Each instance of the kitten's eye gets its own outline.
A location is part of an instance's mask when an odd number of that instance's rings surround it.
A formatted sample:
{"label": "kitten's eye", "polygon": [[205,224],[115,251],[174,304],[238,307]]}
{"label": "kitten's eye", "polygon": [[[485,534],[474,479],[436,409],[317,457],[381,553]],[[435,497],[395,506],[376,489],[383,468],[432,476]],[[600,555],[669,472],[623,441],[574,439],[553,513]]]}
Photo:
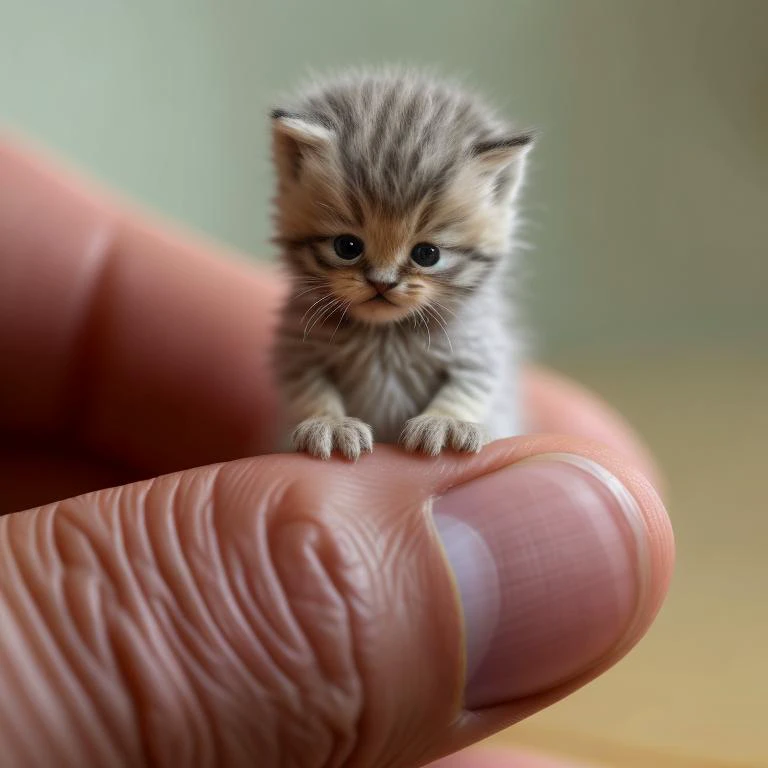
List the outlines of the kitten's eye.
{"label": "kitten's eye", "polygon": [[334,239],[334,249],[337,255],[342,259],[350,261],[359,257],[364,252],[364,244],[361,239],[353,235],[340,235]]}
{"label": "kitten's eye", "polygon": [[440,251],[438,247],[434,245],[426,243],[420,243],[415,246],[411,253],[411,258],[419,265],[425,267],[430,267],[435,265],[438,261],[440,257]]}

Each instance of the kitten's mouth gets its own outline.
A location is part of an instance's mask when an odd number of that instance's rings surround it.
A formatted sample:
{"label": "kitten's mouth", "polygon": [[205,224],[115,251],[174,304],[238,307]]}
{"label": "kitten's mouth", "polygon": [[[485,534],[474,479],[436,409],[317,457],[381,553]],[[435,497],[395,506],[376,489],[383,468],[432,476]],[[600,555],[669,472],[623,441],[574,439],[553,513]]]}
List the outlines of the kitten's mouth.
{"label": "kitten's mouth", "polygon": [[386,323],[400,320],[407,314],[408,309],[382,294],[377,294],[361,301],[354,305],[350,309],[350,314],[369,323]]}

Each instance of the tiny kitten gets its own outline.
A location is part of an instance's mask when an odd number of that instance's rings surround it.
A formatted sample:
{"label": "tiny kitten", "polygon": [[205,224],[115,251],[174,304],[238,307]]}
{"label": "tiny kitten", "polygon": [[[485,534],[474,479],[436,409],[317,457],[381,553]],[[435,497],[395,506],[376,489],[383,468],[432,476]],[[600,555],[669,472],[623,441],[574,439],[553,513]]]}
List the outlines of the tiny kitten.
{"label": "tiny kitten", "polygon": [[373,441],[402,444],[407,450],[436,455],[446,448],[475,453],[489,440],[518,434],[517,335],[508,324],[505,275],[514,255],[516,200],[532,135],[511,130],[483,101],[453,85],[413,72],[354,73],[311,88],[291,104],[272,113],[273,155],[278,181],[275,203],[276,239],[293,288],[282,314],[275,353],[276,366],[293,429],[292,448],[326,459],[335,451],[352,460],[373,449]]}

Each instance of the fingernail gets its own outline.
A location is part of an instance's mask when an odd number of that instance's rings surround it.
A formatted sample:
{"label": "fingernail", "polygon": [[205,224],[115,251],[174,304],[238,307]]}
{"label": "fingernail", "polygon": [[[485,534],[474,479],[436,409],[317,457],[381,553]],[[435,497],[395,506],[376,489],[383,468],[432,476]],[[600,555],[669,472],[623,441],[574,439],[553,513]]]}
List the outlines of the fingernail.
{"label": "fingernail", "polygon": [[548,454],[523,461],[453,489],[434,503],[434,515],[437,528],[455,575],[463,607],[467,648],[466,708],[480,709],[544,691],[589,669],[628,636],[649,574],[645,525],[637,502],[618,480],[600,465],[576,455]]}

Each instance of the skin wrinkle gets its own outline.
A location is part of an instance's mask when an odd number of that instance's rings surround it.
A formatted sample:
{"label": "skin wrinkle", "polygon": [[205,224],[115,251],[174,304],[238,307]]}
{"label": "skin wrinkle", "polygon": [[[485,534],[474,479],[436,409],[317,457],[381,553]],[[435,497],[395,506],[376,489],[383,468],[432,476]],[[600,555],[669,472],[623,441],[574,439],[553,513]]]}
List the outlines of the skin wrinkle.
{"label": "skin wrinkle", "polygon": [[[210,503],[206,505],[207,511],[207,527],[209,540],[212,544],[212,558],[218,572],[226,577],[215,581],[216,589],[224,589],[227,603],[233,607],[232,614],[242,635],[246,637],[253,633],[252,624],[248,619],[249,613],[253,619],[254,607],[251,587],[246,585],[243,575],[248,571],[236,547],[230,546],[224,549],[224,532],[219,528],[221,524],[215,510],[224,504],[221,491],[223,472],[217,472],[210,489]],[[280,509],[283,504],[286,491],[285,482],[277,482],[270,485],[269,491],[264,493],[258,501],[261,508],[272,506]],[[290,681],[284,669],[278,666],[279,680],[280,686],[285,686]],[[253,683],[264,692],[263,681],[252,675]],[[269,562],[263,558],[260,558],[260,563]],[[241,654],[240,660],[244,665],[244,660]]]}
{"label": "skin wrinkle", "polygon": [[[305,584],[319,584],[323,578],[316,573],[311,576],[296,576],[296,583],[291,587],[286,575],[294,572],[295,565],[291,565],[284,571],[285,563],[300,563],[305,561],[297,553],[290,556],[282,556],[279,541],[292,526],[309,524],[311,529],[317,530],[317,523],[292,522],[290,511],[297,508],[291,488],[285,488],[280,491],[277,503],[270,497],[269,506],[276,514],[258,525],[264,531],[261,540],[265,542],[264,553],[259,559],[260,569],[268,568],[266,583],[271,584],[268,607],[282,606],[282,618],[275,623],[274,615],[270,621],[263,622],[263,630],[269,635],[271,626],[291,627],[290,633],[294,638],[288,643],[288,648],[295,648],[299,658],[314,658],[320,665],[321,674],[324,667],[321,655],[322,646],[309,634],[316,622],[315,613],[319,604],[316,600],[308,606],[313,610],[313,615],[305,620],[296,611],[297,605],[302,605],[301,601],[296,599],[295,590]],[[301,722],[300,712],[306,707],[306,695],[312,688],[301,695],[296,683],[302,688],[308,683],[301,684],[307,674],[298,674],[294,668],[291,686],[294,691],[287,700],[295,702],[290,711],[285,713],[284,721],[288,723]],[[289,669],[292,662],[287,663],[293,654],[285,655],[285,632],[281,631],[278,635],[274,635],[272,645],[275,651],[280,649],[280,655],[271,657],[279,669]],[[325,685],[318,688],[328,694],[335,684],[331,677],[324,675]],[[288,744],[296,742],[298,734],[286,738]],[[326,564],[325,574],[332,572],[330,565]],[[276,599],[275,588],[284,597]],[[290,518],[288,523],[281,522],[283,516]],[[338,625],[332,635],[338,637]],[[288,600],[287,593],[292,591],[292,599]],[[331,642],[330,649],[337,647]],[[323,710],[322,702],[317,709]],[[332,600],[339,601],[338,595]]]}
{"label": "skin wrinkle", "polygon": [[[182,711],[177,728],[179,734],[188,741],[187,751],[200,765],[216,765],[222,762],[225,753],[218,728],[208,726],[215,723],[218,709],[229,704],[226,683],[214,680],[213,671],[207,673],[206,668],[211,666],[202,649],[197,648],[193,638],[196,633],[191,623],[179,618],[178,612],[168,608],[165,604],[152,605],[157,624],[168,638],[168,652],[174,656],[190,681],[190,692],[178,694],[178,703],[171,702]],[[153,746],[163,744],[163,733],[150,733]],[[154,758],[162,762],[170,762],[170,755]],[[160,748],[154,750],[161,756]]]}
{"label": "skin wrinkle", "polygon": [[[162,720],[164,730],[176,744],[176,758],[180,764],[189,759],[190,750],[195,750],[200,733],[196,729],[187,727],[188,718],[182,710],[194,701],[193,693],[180,684],[179,674],[172,676],[166,666],[166,674],[143,674],[136,661],[142,652],[153,658],[159,649],[153,646],[148,648],[142,633],[138,632],[134,620],[126,620],[125,615],[111,616],[110,638],[118,672],[133,704],[138,718],[136,736],[140,746],[139,764],[160,765],[165,764],[157,739],[153,737],[151,719]],[[180,733],[185,734],[186,738],[178,739]],[[170,661],[166,653],[164,661]],[[171,693],[172,682],[175,690]]]}
{"label": "skin wrinkle", "polygon": [[[283,714],[287,722],[295,722],[300,719],[300,711],[304,705],[303,701],[303,697],[296,695],[290,697],[295,702],[290,711]],[[302,646],[305,648],[313,648],[312,644],[308,642],[306,636],[300,633],[300,639],[298,643],[295,641],[290,645],[297,646]],[[289,612],[287,617],[291,617],[294,606],[293,601],[286,600],[280,601],[285,605]],[[285,635],[283,634],[275,638],[274,648],[282,647],[285,640]],[[271,654],[271,661],[278,663],[278,668],[281,666],[278,658]],[[228,583],[229,577],[223,572],[223,582]],[[262,622],[262,626],[268,626],[272,623],[270,621]],[[283,689],[283,693],[287,693],[285,686],[286,679],[284,676]],[[295,635],[298,627],[295,623],[293,632]],[[269,552],[274,551],[274,546],[269,546]],[[293,675],[297,680],[301,680],[301,676]],[[295,734],[292,740],[295,741]],[[222,579],[216,581],[220,583]],[[275,592],[270,592],[273,596]],[[212,715],[210,719],[214,719]],[[287,743],[291,743],[290,739]]]}
{"label": "skin wrinkle", "polygon": [[[64,626],[66,636],[60,646],[74,649],[69,657],[82,694],[81,706],[88,709],[88,714],[82,714],[84,720],[99,723],[104,731],[101,740],[106,746],[112,739],[111,749],[117,754],[125,750],[126,744],[117,745],[125,736],[120,733],[119,718],[130,718],[128,699],[120,695],[120,689],[110,678],[110,673],[115,667],[115,659],[108,642],[107,610],[111,610],[118,599],[118,593],[110,579],[105,577],[108,572],[104,556],[94,544],[94,537],[86,521],[64,502],[42,518],[46,541],[51,556],[45,567],[50,571],[51,562],[55,563],[60,589],[53,593],[58,605],[67,605],[64,614],[72,620]],[[97,605],[87,604],[87,608],[78,618],[78,602],[84,589],[97,596]],[[110,713],[107,708],[97,706],[96,702],[106,696],[113,702],[120,702],[120,713]],[[75,589],[67,589],[65,580],[73,582]],[[87,576],[87,583],[82,583],[82,576]]]}
{"label": "skin wrinkle", "polygon": [[[43,672],[20,653],[13,654],[18,648],[28,653],[30,645],[15,620],[14,611],[0,595],[0,620],[3,631],[3,655],[13,656],[13,662],[3,666],[4,696],[0,699],[1,729],[5,757],[15,765],[21,765],[24,758],[35,765],[42,764],[46,754],[48,739],[47,723],[40,721],[40,713],[44,711],[44,706],[36,706],[34,691],[46,688]],[[52,696],[46,701],[56,701]]]}
{"label": "skin wrinkle", "polygon": [[[50,621],[51,614],[57,615],[65,599],[61,589],[51,592],[47,589],[34,598],[35,578],[40,567],[37,558],[22,563],[12,556],[4,558],[4,566],[16,565],[15,595],[23,584],[32,583],[32,588],[26,593],[28,598],[21,611],[24,620],[31,623],[31,632],[27,633],[27,646],[32,649],[41,646],[36,658],[46,660],[46,685],[53,685],[78,715],[73,727],[88,748],[105,757],[130,753],[130,742],[126,737],[129,727],[120,729],[117,723],[126,720],[130,723],[127,700],[120,696],[119,688],[110,683],[107,673],[104,686],[97,677],[104,674],[97,664],[89,664],[89,654],[82,649],[83,630],[77,631],[74,615],[65,609],[63,614],[69,618],[63,625]],[[60,545],[60,537],[65,527],[69,538],[72,530],[79,531],[79,545],[90,543],[87,526],[74,515],[67,515],[66,503],[59,508],[43,508],[25,523],[29,537],[39,538],[40,529],[47,531],[44,539],[52,546],[44,563],[46,577],[53,561],[57,563],[60,576],[72,577],[72,568],[81,560],[83,551],[80,547],[74,560],[66,553],[73,547]],[[109,702],[119,710],[110,718],[104,709],[94,705],[94,694],[107,692]],[[71,733],[50,734],[50,741],[62,745],[71,742]],[[39,699],[32,706],[43,713],[46,708]],[[12,523],[9,519],[3,526],[3,539],[7,542],[5,525]],[[56,722],[60,717],[50,712],[50,722]],[[90,657],[95,660],[105,655],[101,652]],[[105,660],[107,668],[111,668],[111,660],[108,656]],[[55,701],[57,696],[45,696],[45,700]],[[31,551],[37,553],[40,545],[34,544]],[[88,731],[81,730],[84,723],[89,723]],[[55,639],[50,627],[57,627]],[[109,726],[101,717],[111,720]],[[98,554],[87,548],[86,553]],[[11,551],[26,551],[12,547]],[[71,651],[67,659],[67,648]]]}
{"label": "skin wrinkle", "polygon": [[[209,509],[211,491],[221,470],[220,465],[201,477],[194,478],[194,488],[186,488],[183,477],[179,476],[170,496],[170,511],[162,540],[169,544],[163,557],[158,559],[164,581],[174,584],[173,592],[176,597],[167,616],[174,630],[167,633],[174,652],[184,659],[198,690],[197,702],[204,722],[214,722],[216,702],[226,699],[226,687],[218,683],[206,669],[216,669],[211,663],[215,655],[221,655],[237,668],[240,674],[247,676],[247,668],[224,637],[221,627],[212,614],[206,598],[206,590],[202,582],[206,572],[198,573],[200,563],[207,567],[216,543],[199,535],[192,537],[193,541],[206,541],[205,555],[197,560],[197,568],[190,565],[195,552],[182,544],[182,536],[190,526],[194,527],[202,516],[201,510]],[[206,743],[209,764],[214,765],[221,763],[224,750],[215,728]],[[222,580],[213,578],[219,590],[223,588]],[[182,582],[181,589],[174,583],[180,578]],[[161,568],[164,562],[172,567]],[[222,575],[218,570],[214,570],[217,576]],[[173,642],[176,636],[180,642]]]}
{"label": "skin wrinkle", "polygon": [[[359,668],[357,664],[355,650],[359,644],[355,639],[354,626],[344,589],[339,586],[340,579],[334,577],[344,566],[319,524],[311,522],[291,522],[272,535],[274,552],[283,553],[282,563],[304,562],[313,569],[311,574],[297,576],[292,566],[283,567],[282,583],[293,582],[291,610],[308,646],[314,649],[314,656],[326,684],[322,691],[322,698],[336,699],[340,697],[348,701],[343,717],[337,716],[328,720],[329,739],[328,756],[321,759],[316,750],[318,746],[316,738],[309,746],[321,764],[326,766],[343,765],[355,748],[364,698]],[[341,618],[336,616],[329,625],[318,614],[319,603],[316,589],[310,590],[306,599],[301,599],[300,594],[307,591],[307,586],[317,587],[327,583],[331,589],[322,589],[322,604],[333,604]],[[343,646],[347,661],[346,669],[339,669],[338,649]],[[302,700],[317,698],[311,689],[302,691]],[[318,630],[326,627],[325,636],[333,635],[334,642],[329,643]],[[293,546],[288,548],[285,543],[290,539]]]}
{"label": "skin wrinkle", "polygon": [[[74,518],[68,520],[65,513],[61,523],[53,514],[37,515],[35,522],[39,525],[31,526],[29,539],[36,539],[32,550],[37,554],[39,550],[38,534],[41,526],[47,529],[50,533],[48,540],[53,546],[51,554],[59,565],[57,579],[53,590],[45,594],[38,590],[33,578],[29,579],[29,573],[37,570],[34,564],[27,562],[27,579],[32,581],[33,585],[29,595],[35,603],[37,617],[48,627],[54,627],[42,635],[46,646],[61,648],[74,647],[81,639],[78,633],[72,631],[74,617],[65,610],[69,620],[66,624],[57,626],[46,620],[46,614],[50,614],[51,604],[67,606],[67,598],[63,581],[77,561],[67,557],[66,551],[59,543],[57,533],[62,525],[83,534],[83,526]],[[65,695],[74,705],[75,709],[80,711],[88,717],[92,716],[99,720],[98,714],[89,705],[82,679],[75,674],[67,674],[64,680],[59,680],[58,688],[65,690]],[[67,667],[67,672],[71,672],[66,664],[61,663],[61,657],[55,661],[57,667],[62,670]],[[40,631],[37,625],[36,634]]]}
{"label": "skin wrinkle", "polygon": [[[292,700],[298,708],[300,700],[298,693],[299,681],[292,679],[289,672],[292,660],[296,657],[295,650],[306,638],[292,611],[292,607],[279,571],[280,565],[273,555],[271,544],[276,534],[274,529],[280,527],[281,523],[275,517],[282,510],[290,510],[294,508],[294,499],[297,489],[292,486],[281,491],[279,505],[269,508],[275,510],[275,514],[261,515],[259,522],[260,535],[259,542],[259,565],[262,577],[258,585],[258,591],[250,590],[254,605],[262,617],[262,633],[269,641],[270,648],[266,649],[273,661],[283,673],[283,681]],[[272,618],[277,613],[277,622]]]}
{"label": "skin wrinkle", "polygon": [[[329,601],[341,607],[344,618],[336,620],[326,634],[334,640],[325,643],[331,654],[335,653],[344,636],[348,638],[344,645],[347,669],[342,678],[346,683],[351,700],[342,720],[335,727],[329,722],[331,733],[329,750],[334,759],[320,761],[325,765],[341,765],[354,748],[363,696],[360,672],[355,663],[355,648],[359,645],[351,634],[353,626],[350,616],[357,612],[349,609],[349,583],[345,592],[339,585],[339,574],[343,567],[338,554],[338,544],[325,533],[319,522],[293,521],[295,514],[288,513],[288,523],[272,526],[270,551],[284,554],[283,558],[275,558],[275,567],[282,572],[279,580],[282,585],[293,583],[293,599],[290,604],[289,613],[297,623],[308,646],[314,649],[314,656],[322,667],[329,668],[323,661],[323,642],[319,636],[309,641],[326,622],[318,620],[318,607]],[[298,574],[289,563],[305,562],[295,550],[286,552],[279,544],[296,525],[302,530],[302,540],[306,541],[311,537],[316,543],[311,549],[315,556],[309,562],[314,561],[320,569],[313,574]],[[324,583],[330,584],[330,589],[324,589],[321,602],[317,597],[306,602],[296,598],[296,590],[305,591],[307,585],[317,586]],[[338,673],[334,676],[326,674],[322,698],[335,698],[333,691],[339,692]],[[309,610],[305,619],[297,609],[303,606]],[[286,510],[301,509],[302,505],[288,504]],[[302,698],[312,692],[306,689]],[[324,703],[316,702],[321,710]]]}
{"label": "skin wrinkle", "polygon": [[[172,658],[179,670],[178,679],[190,678],[178,686],[180,691],[175,700],[169,700],[165,706],[176,709],[174,719],[177,729],[186,730],[193,734],[192,743],[188,748],[189,754],[200,760],[203,754],[210,758],[201,760],[201,764],[212,764],[217,753],[215,739],[208,737],[201,726],[210,721],[210,709],[206,704],[206,693],[193,683],[198,679],[201,665],[190,656],[191,643],[185,638],[190,624],[186,619],[179,621],[180,615],[176,603],[184,593],[177,585],[178,573],[183,570],[184,558],[168,558],[167,547],[156,547],[154,540],[158,535],[150,533],[149,520],[163,518],[168,522],[160,528],[159,543],[167,536],[171,552],[181,551],[173,544],[178,542],[172,515],[163,514],[167,508],[175,509],[179,482],[173,476],[147,488],[142,505],[140,533],[151,553],[151,560],[147,563],[146,550],[139,549],[140,555],[135,561],[136,582],[140,587],[153,626],[165,652],[165,659]],[[159,741],[150,722],[144,727],[144,740],[149,753],[156,756],[152,759],[162,760],[162,736]],[[125,539],[132,547],[133,531],[127,530]],[[156,507],[154,496],[162,496],[162,507]],[[190,718],[198,722],[198,727],[188,725]],[[126,667],[130,668],[131,661],[126,656]],[[121,528],[126,529],[129,522],[127,518]],[[174,484],[168,489],[169,481]]]}
{"label": "skin wrinkle", "polygon": [[[363,653],[366,641],[366,619],[370,620],[374,618],[355,597],[356,591],[360,589],[361,580],[357,576],[360,568],[328,569],[327,572],[331,578],[333,586],[345,605],[348,618],[350,661],[354,669],[355,695],[354,713],[350,712],[350,721],[346,736],[347,745],[342,756],[346,760],[365,743],[366,734],[371,724],[365,720],[366,713],[365,704],[371,697],[366,694],[364,683],[365,679]],[[345,559],[349,559],[349,543],[357,550],[361,539],[373,543],[371,535],[353,540],[350,536],[336,546],[339,553],[346,551],[343,544],[347,544]],[[356,623],[354,617],[364,619]],[[337,765],[346,764],[338,761]]]}
{"label": "skin wrinkle", "polygon": [[[21,689],[21,696],[26,700],[29,711],[38,715],[34,719],[42,742],[46,738],[51,739],[51,706],[48,702],[55,702],[55,696],[46,695],[52,684],[53,675],[45,673],[51,664],[56,664],[57,654],[55,647],[51,648],[53,656],[48,658],[37,650],[42,644],[44,651],[52,645],[45,642],[48,629],[42,618],[40,608],[32,593],[34,588],[28,585],[13,544],[10,540],[8,526],[0,523],[0,550],[3,554],[2,560],[4,581],[9,583],[10,588],[1,590],[0,595],[9,594],[9,602],[20,604],[16,607],[9,605],[9,614],[20,613],[32,626],[32,632],[24,632],[21,626],[19,633],[13,633],[12,628],[4,623],[4,637],[6,632],[9,640],[22,635],[14,645],[14,661],[22,656],[15,664],[10,665],[11,670],[29,666],[35,677],[33,683]],[[26,657],[33,655],[41,660],[41,666],[26,663]],[[8,697],[4,696],[2,701],[8,701]]]}
{"label": "skin wrinkle", "polygon": [[[148,527],[154,489],[160,481],[152,480],[127,489],[117,489],[111,516],[112,523],[109,542],[121,556],[120,569],[115,574],[123,599],[112,606],[109,616],[112,648],[124,684],[136,704],[136,712],[139,717],[137,728],[145,760],[150,764],[163,764],[168,754],[154,733],[153,716],[156,706],[162,711],[168,733],[187,730],[188,712],[199,706],[183,676],[178,659],[168,646],[170,635],[161,620],[163,607],[162,592],[170,591],[171,584],[162,575],[162,559],[156,549]],[[200,751],[207,752],[206,745],[199,742],[199,729],[188,728],[193,735],[193,746],[185,749],[187,756]],[[120,514],[120,509],[137,509],[141,514],[130,519]],[[136,547],[135,529],[137,518],[140,546]],[[184,756],[176,755],[182,763]],[[165,682],[157,686],[159,678]],[[159,691],[162,701],[157,701]]]}
{"label": "skin wrinkle", "polygon": [[[136,710],[146,712],[139,728],[143,752],[150,762],[163,762],[163,749],[159,749],[160,742],[153,734],[151,715],[157,705],[156,692],[152,692],[160,669],[154,664],[152,673],[142,673],[143,662],[137,665],[137,659],[149,660],[155,655],[163,660],[163,669],[181,682],[182,676],[172,672],[177,657],[170,653],[169,642],[173,635],[162,629],[163,604],[154,595],[161,584],[172,586],[157,569],[163,563],[156,553],[147,561],[148,550],[135,545],[135,521],[118,514],[111,516],[112,521],[105,544],[123,554],[121,565],[111,578],[119,585],[121,581],[127,582],[117,590],[124,598],[110,603],[108,613],[113,654],[126,689],[132,692],[134,700],[145,703]],[[181,711],[194,709],[194,697],[183,682],[179,687],[187,692],[172,698],[165,697],[165,705],[161,707],[168,718],[166,726],[187,729],[182,723],[189,717]],[[129,496],[127,490],[119,489],[114,493],[114,504],[111,509],[117,511],[128,502],[144,511],[139,520],[146,522],[148,509],[152,506],[154,482],[143,484],[137,489],[140,495],[138,503],[133,493]],[[152,536],[146,536],[143,541],[149,544],[149,554],[153,555]],[[105,569],[110,570],[110,558],[104,558]],[[197,737],[201,729],[191,728],[191,732]],[[204,723],[205,717],[198,714],[197,720]],[[146,530],[144,525],[139,527],[139,535]],[[198,753],[202,747],[199,743],[193,753]],[[147,645],[155,651],[147,651]]]}
{"label": "skin wrinkle", "polygon": [[[212,559],[216,564],[217,578],[210,581],[217,591],[223,587],[225,594],[224,604],[229,607],[227,619],[233,621],[243,638],[251,638],[250,642],[237,641],[237,631],[227,633],[227,644],[243,645],[254,658],[253,670],[249,671],[245,655],[235,647],[233,649],[239,664],[244,667],[245,678],[239,673],[238,679],[248,679],[251,684],[251,695],[256,699],[267,697],[270,690],[285,693],[291,684],[290,679],[274,654],[266,654],[263,642],[258,639],[270,625],[261,612],[254,612],[255,605],[250,585],[246,586],[242,576],[245,570],[237,549],[231,546],[225,548],[223,543],[226,537],[221,527],[221,516],[215,513],[215,509],[223,509],[227,503],[221,492],[224,476],[231,472],[216,472],[215,480],[210,486],[210,501],[205,505],[208,522],[206,528],[212,532],[212,539],[215,543]],[[258,502],[262,506],[272,503],[281,504],[282,493],[275,498],[273,486]],[[255,737],[247,732],[241,735],[242,751],[244,758],[250,753],[244,745]],[[269,674],[260,679],[255,670],[257,663],[260,669],[269,669]],[[264,567],[265,559],[259,557],[260,567]],[[233,701],[233,712],[239,709]]]}

